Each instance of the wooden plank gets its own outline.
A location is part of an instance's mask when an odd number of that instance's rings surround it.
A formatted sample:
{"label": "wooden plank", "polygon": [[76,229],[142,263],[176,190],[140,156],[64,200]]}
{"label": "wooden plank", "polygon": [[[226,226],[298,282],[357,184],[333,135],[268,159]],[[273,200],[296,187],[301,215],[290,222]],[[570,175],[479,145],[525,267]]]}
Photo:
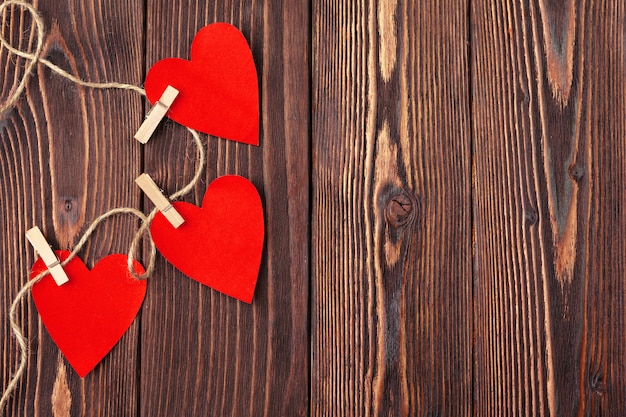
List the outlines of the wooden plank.
{"label": "wooden plank", "polygon": [[626,171],[626,62],[624,58],[625,14],[624,1],[577,1],[551,2],[535,0],[531,1],[475,2],[472,7],[472,87],[474,103],[476,288],[475,313],[475,385],[476,415],[490,415],[497,409],[506,414],[544,416],[626,415],[626,368],[625,241],[626,231],[624,175]]}
{"label": "wooden plank", "polygon": [[472,351],[472,309],[471,189],[467,1],[438,2],[390,1],[328,1],[314,2],[313,79],[313,136],[312,303],[312,415],[321,416],[383,415],[408,416],[472,415]]}
{"label": "wooden plank", "polygon": [[[38,224],[55,248],[71,248],[93,218],[114,207],[139,205],[139,192],[133,187],[133,179],[139,172],[140,148],[131,137],[141,120],[141,99],[135,93],[116,91],[97,91],[77,86],[39,65],[17,106],[0,116],[0,249],[2,285],[0,293],[0,318],[3,364],[0,380],[3,388],[17,367],[18,351],[9,329],[7,313],[12,299],[25,281],[35,255],[25,237],[25,230]],[[90,375],[81,380],[63,358],[43,327],[32,302],[28,299],[20,309],[18,316],[25,329],[30,345],[27,370],[3,415],[9,416],[26,415],[64,416],[75,415],[106,416],[136,416],[136,379],[138,326],[134,324],[117,346]],[[43,0],[36,2],[47,31],[43,56],[70,72],[90,81],[120,81],[140,84],[142,71],[142,29],[143,9],[140,4],[120,2],[95,3]],[[81,257],[90,265],[108,254],[126,251],[137,223],[133,218],[119,218],[102,225]],[[15,10],[2,25],[4,33],[11,32],[15,44],[24,49],[35,43],[29,15]],[[4,48],[0,58],[2,70],[2,101],[6,98],[22,73],[23,60],[8,56]]]}
{"label": "wooden plank", "polygon": [[[261,193],[266,217],[266,240],[260,275],[252,305],[248,305],[203,286],[180,273],[160,257],[143,310],[141,356],[141,416],[168,415],[203,416],[211,415],[294,416],[308,414],[308,201],[309,61],[308,8],[298,1],[232,1],[198,2],[183,0],[149,0],[147,7],[147,66],[166,57],[189,58],[190,46],[196,32],[205,25],[217,21],[229,22],[240,28],[251,45],[260,78],[262,131],[259,148],[204,135],[208,148],[208,170],[193,194],[184,200],[199,204],[208,184],[219,175],[240,174],[251,180]],[[194,173],[195,148],[185,128],[169,120],[159,127],[146,147],[145,169],[165,191],[170,193],[188,182]]]}

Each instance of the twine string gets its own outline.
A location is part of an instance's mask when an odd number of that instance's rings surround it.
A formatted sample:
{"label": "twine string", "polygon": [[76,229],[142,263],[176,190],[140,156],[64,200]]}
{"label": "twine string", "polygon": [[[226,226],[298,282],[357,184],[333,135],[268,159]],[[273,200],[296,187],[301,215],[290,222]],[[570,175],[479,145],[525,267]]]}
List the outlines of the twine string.
{"label": "twine string", "polygon": [[17,6],[26,9],[30,14],[35,24],[37,33],[36,40],[36,47],[33,53],[20,50],[14,47],[4,38],[3,34],[0,35],[0,44],[11,53],[29,61],[25,68],[25,72],[17,86],[6,102],[0,106],[0,114],[15,105],[21,96],[34,69],[37,63],[41,63],[59,75],[79,85],[97,89],[108,89],[112,88],[135,91],[143,96],[146,96],[145,90],[138,86],[132,84],[113,82],[104,82],[106,83],[84,81],[42,57],[43,46],[45,35],[45,26],[42,18],[38,13],[34,6],[22,0],[8,0],[0,5],[0,18],[5,19],[9,6]]}
{"label": "twine string", "polygon": [[[155,262],[156,248],[150,234],[149,226],[159,210],[155,207],[146,218],[135,235],[130,245],[128,255],[128,270],[131,275],[137,279],[144,279],[151,275],[155,266]],[[189,183],[179,190],[169,196],[169,200],[174,200],[190,193],[199,182],[206,162],[206,153],[198,132],[190,128],[187,128],[192,135],[193,142],[196,146],[197,150],[198,159],[194,176]],[[136,252],[138,244],[144,233],[148,234],[150,245],[150,260],[144,274],[138,275],[133,268],[134,254]]]}
{"label": "twine string", "polygon": [[[133,91],[145,96],[145,90],[139,86],[124,83],[112,82],[90,82],[81,79],[59,67],[41,56],[45,37],[44,22],[34,6],[22,0],[8,0],[0,5],[0,18],[5,19],[8,8],[14,6],[21,7],[29,12],[35,25],[37,34],[35,52],[26,52],[13,47],[0,32],[0,45],[13,54],[28,60],[22,78],[4,103],[0,104],[0,114],[15,105],[23,93],[36,65],[41,63],[57,74],[81,86],[97,89],[119,89]],[[96,218],[84,233],[67,258],[61,264],[62,268],[72,260],[88,241],[98,225],[110,217],[119,214],[131,214],[137,216],[141,221],[141,225],[133,237],[128,252],[128,272],[137,279],[145,279],[151,275],[155,267],[156,247],[150,233],[149,226],[159,210],[154,208],[147,216],[139,210],[129,207],[111,209]],[[25,283],[14,298],[9,311],[9,320],[11,329],[16,339],[20,352],[20,358],[18,368],[0,398],[0,411],[4,410],[10,396],[16,387],[25,370],[27,362],[28,342],[16,317],[18,307],[35,284],[50,273],[47,269]],[[197,148],[197,161],[195,173],[190,182],[169,196],[170,201],[189,194],[199,182],[206,163],[206,153],[203,144],[197,131],[187,127]],[[135,253],[138,249],[139,243],[146,236],[149,244],[149,250],[147,266],[144,273],[140,275],[136,273],[134,267]]]}
{"label": "twine string", "polygon": [[22,94],[35,66],[39,59],[43,49],[44,29],[43,19],[39,16],[35,8],[30,4],[20,0],[10,0],[0,4],[0,17],[4,20],[6,16],[8,7],[14,5],[22,7],[30,13],[36,26],[37,34],[37,41],[34,53],[24,52],[13,47],[4,37],[4,33],[0,33],[0,44],[10,52],[28,60],[28,64],[26,66],[24,75],[13,92],[9,97],[5,103],[0,106],[0,115],[14,105]]}

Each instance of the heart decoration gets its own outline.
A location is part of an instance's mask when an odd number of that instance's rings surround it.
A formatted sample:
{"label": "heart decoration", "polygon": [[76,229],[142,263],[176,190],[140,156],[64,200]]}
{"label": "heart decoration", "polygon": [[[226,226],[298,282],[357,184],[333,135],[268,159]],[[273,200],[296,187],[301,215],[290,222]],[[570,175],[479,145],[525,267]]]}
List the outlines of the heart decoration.
{"label": "heart decoration", "polygon": [[[64,268],[70,282],[58,287],[51,276],[46,276],[32,287],[32,296],[40,316],[51,337],[80,377],[84,377],[101,361],[120,339],[132,323],[143,301],[146,291],[146,281],[134,279],[127,270],[127,255],[115,254],[101,259],[90,271],[79,257],[73,258]],[[43,259],[38,259],[31,269],[31,279],[47,269]],[[55,251],[61,262],[68,257],[71,252],[65,251]],[[140,274],[145,272],[140,263],[134,262],[135,273]]]}
{"label": "heart decoration", "polygon": [[191,61],[175,58],[170,58],[159,61],[149,70],[144,85],[148,100],[153,104],[157,102],[168,85],[179,90],[179,94],[171,106],[167,115],[171,119],[190,128],[212,135],[257,146],[259,142],[259,97],[257,72],[250,48],[243,34],[235,27],[226,23],[215,23],[202,28],[196,35],[191,46]]}
{"label": "heart decoration", "polygon": [[259,272],[264,236],[264,218],[260,196],[254,185],[248,180],[240,176],[229,175],[218,178],[210,184],[206,191],[201,208],[185,202],[176,202],[172,205],[186,221],[176,230],[159,211],[152,223],[150,231],[155,244],[163,256],[179,270],[193,279],[218,291],[251,304]]}

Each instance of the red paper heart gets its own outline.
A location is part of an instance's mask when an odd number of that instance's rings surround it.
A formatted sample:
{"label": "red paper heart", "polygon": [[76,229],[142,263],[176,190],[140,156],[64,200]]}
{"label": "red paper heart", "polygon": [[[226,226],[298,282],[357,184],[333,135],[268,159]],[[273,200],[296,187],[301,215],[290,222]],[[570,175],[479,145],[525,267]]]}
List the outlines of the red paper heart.
{"label": "red paper heart", "polygon": [[259,272],[264,236],[264,222],[262,204],[257,190],[251,182],[240,176],[229,175],[220,177],[211,183],[206,191],[201,208],[191,204],[177,201],[172,205],[181,215],[185,221],[178,229],[174,229],[166,218],[159,212],[151,224],[152,237],[157,247],[164,257],[178,269],[193,279],[216,290],[245,302],[251,303]]}
{"label": "red paper heart", "polygon": [[145,82],[146,96],[152,104],[156,103],[169,84],[177,89],[179,94],[168,111],[168,117],[183,125],[205,133],[249,144],[259,145],[259,98],[257,73],[251,51],[243,34],[235,27],[226,23],[214,23],[203,28],[197,33],[191,47],[191,61],[175,58],[164,59],[154,64],[148,73]]}
{"label": "red paper heart", "polygon": [[[86,376],[116,344],[132,323],[143,301],[146,291],[146,281],[136,279],[127,272],[127,255],[115,254],[101,259],[90,271],[79,257],[73,258],[64,268],[70,282],[58,287],[51,276],[46,276],[33,286],[32,295],[36,306],[42,320],[51,337],[81,378]],[[31,279],[46,269],[43,259],[39,259],[34,264],[31,273]],[[61,262],[68,257],[71,252],[65,251],[55,251]],[[146,272],[139,263],[135,261],[134,266],[137,275]]]}

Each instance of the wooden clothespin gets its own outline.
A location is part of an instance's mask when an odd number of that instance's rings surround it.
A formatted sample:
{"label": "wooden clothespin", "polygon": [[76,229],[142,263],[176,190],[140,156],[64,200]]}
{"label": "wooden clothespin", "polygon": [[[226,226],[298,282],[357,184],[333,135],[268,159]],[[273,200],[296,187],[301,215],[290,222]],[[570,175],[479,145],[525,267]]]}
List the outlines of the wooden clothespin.
{"label": "wooden clothespin", "polygon": [[180,92],[169,84],[159,99],[148,113],[144,121],[134,136],[134,138],[143,144],[147,143],[162,119],[164,118],[173,102]]}
{"label": "wooden clothespin", "polygon": [[57,285],[60,286],[69,281],[69,279],[61,265],[59,260],[53,251],[38,226],[35,226],[26,232],[26,236],[29,241],[46,265]]}
{"label": "wooden clothespin", "polygon": [[184,220],[172,205],[170,201],[164,196],[159,188],[149,175],[143,172],[135,181],[148,197],[169,221],[175,229],[184,223]]}

